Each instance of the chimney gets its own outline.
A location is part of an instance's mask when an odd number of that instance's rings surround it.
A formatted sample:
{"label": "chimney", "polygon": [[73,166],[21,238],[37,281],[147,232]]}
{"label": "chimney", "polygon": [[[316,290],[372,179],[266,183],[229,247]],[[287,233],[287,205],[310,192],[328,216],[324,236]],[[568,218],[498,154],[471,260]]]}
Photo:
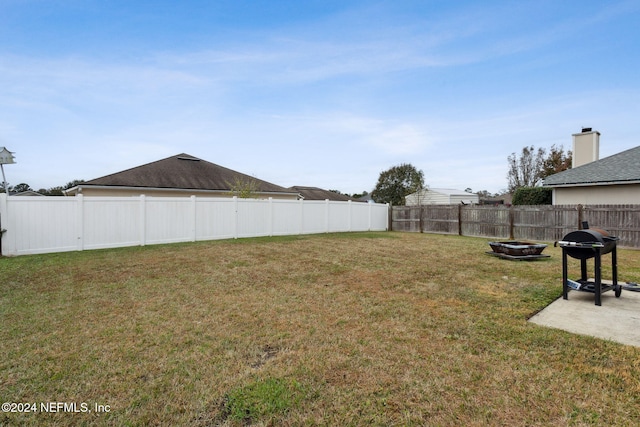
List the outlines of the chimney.
{"label": "chimney", "polygon": [[599,160],[599,141],[600,133],[591,129],[593,128],[582,128],[581,133],[572,134],[573,145],[572,162],[572,168],[574,168],[594,161]]}

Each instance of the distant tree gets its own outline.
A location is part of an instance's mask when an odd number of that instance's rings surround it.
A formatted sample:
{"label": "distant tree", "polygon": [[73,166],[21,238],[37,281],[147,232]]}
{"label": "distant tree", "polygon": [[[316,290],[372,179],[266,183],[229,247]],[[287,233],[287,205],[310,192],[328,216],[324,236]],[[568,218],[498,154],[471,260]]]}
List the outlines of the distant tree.
{"label": "distant tree", "polygon": [[[21,183],[14,186],[8,185],[7,188],[10,194],[13,193],[18,193],[26,191],[33,191],[29,184],[25,183]],[[0,181],[0,193],[4,193],[4,187]]]}
{"label": "distant tree", "polygon": [[11,189],[10,187],[10,192],[17,193],[28,191],[33,191],[29,184],[25,183],[21,183],[14,186]]}
{"label": "distant tree", "polygon": [[259,189],[259,185],[258,181],[254,178],[250,177],[244,178],[237,177],[231,182],[227,182],[227,186],[228,184],[230,189],[230,194],[239,198],[256,198]]}
{"label": "distant tree", "polygon": [[544,162],[545,150],[540,148],[536,151],[534,146],[525,146],[519,157],[513,152],[508,158],[509,167],[508,176],[508,187],[510,192],[514,192],[517,188],[524,187],[533,187],[537,185],[541,179]]}
{"label": "distant tree", "polygon": [[519,157],[513,152],[508,158],[509,167],[508,176],[508,191],[513,194],[519,187],[534,187],[540,184],[544,178],[555,173],[571,168],[572,156],[571,150],[565,154],[562,146],[557,147],[553,144],[548,155],[544,147],[536,150],[534,146],[525,146]]}
{"label": "distant tree", "polygon": [[39,190],[40,193],[45,195],[48,196],[62,196],[64,195],[63,190],[67,189],[66,188],[62,186],[55,186],[57,187],[52,187],[48,189],[43,189]]}
{"label": "distant tree", "polygon": [[355,193],[351,195],[352,198],[357,199],[368,195],[369,193],[366,191],[364,191],[360,193]]}
{"label": "distant tree", "polygon": [[553,144],[549,153],[543,162],[542,178],[546,177],[571,168],[572,162],[572,152],[568,150],[566,154],[564,152],[563,146],[557,147]]}
{"label": "distant tree", "polygon": [[406,196],[424,188],[424,172],[417,170],[412,164],[401,164],[382,172],[372,193],[372,197],[376,202],[383,203],[389,203],[392,205],[404,205]]}
{"label": "distant tree", "polygon": [[67,183],[63,188],[65,190],[69,189],[85,182],[86,181],[81,179],[79,180],[74,180]]}
{"label": "distant tree", "polygon": [[76,186],[85,182],[85,181],[81,179],[77,179],[69,182],[62,186],[58,186],[47,189],[42,188],[37,191],[39,193],[48,196],[62,196],[64,195],[63,191]]}

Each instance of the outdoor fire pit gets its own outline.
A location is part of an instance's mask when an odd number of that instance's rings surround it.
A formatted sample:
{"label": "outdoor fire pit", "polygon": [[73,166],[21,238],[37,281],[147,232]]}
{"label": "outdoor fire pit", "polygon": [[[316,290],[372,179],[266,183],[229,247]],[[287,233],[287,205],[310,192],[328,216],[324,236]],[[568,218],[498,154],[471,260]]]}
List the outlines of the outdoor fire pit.
{"label": "outdoor fire pit", "polygon": [[539,244],[523,241],[504,241],[500,242],[488,242],[493,252],[487,252],[488,254],[508,259],[521,260],[531,260],[550,257],[547,255],[542,255],[542,251],[548,246],[545,244]]}
{"label": "outdoor fire pit", "polygon": [[[564,236],[562,240],[557,242],[563,252],[563,298],[568,300],[568,293],[570,289],[583,292],[590,292],[595,294],[595,305],[601,306],[601,293],[614,289],[615,297],[620,297],[622,288],[618,283],[617,270],[617,237],[610,236],[605,230],[597,229],[589,229],[588,222],[583,222],[583,229],[571,232]],[[602,284],[601,269],[601,256],[611,253],[612,273],[612,285]],[[575,281],[568,279],[567,262],[568,257],[581,260],[581,278]],[[589,258],[594,258],[594,281],[589,281],[587,275],[587,262]]]}

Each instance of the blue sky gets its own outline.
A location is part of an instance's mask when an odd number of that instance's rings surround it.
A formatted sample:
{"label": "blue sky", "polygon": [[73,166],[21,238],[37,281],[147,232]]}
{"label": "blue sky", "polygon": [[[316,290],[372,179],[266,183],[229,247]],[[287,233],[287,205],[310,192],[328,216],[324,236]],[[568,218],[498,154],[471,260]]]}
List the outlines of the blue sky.
{"label": "blue sky", "polygon": [[600,158],[640,145],[640,3],[636,1],[402,1],[244,1],[240,0],[188,1],[0,0],[0,145],[16,153],[17,164],[4,167],[10,185],[26,182],[36,189],[62,185],[74,179],[88,180],[184,152],[282,186],[309,185],[350,193],[373,190],[380,172],[400,163],[410,163],[424,171],[427,186],[499,192],[507,187],[507,157],[527,145],[548,148],[555,144],[571,150],[571,135],[586,126],[601,132]]}

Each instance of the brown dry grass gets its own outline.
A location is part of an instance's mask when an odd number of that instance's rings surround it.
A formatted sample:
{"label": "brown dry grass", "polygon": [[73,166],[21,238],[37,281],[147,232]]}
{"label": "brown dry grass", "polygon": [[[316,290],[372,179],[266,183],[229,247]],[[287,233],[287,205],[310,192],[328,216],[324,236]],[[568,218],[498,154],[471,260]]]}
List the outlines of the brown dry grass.
{"label": "brown dry grass", "polygon": [[[560,249],[548,247],[549,261],[509,262],[485,255],[487,240],[452,236],[387,233],[359,233],[198,243],[0,259],[0,397],[3,402],[82,402],[109,405],[109,413],[0,413],[0,425],[246,425],[579,425],[635,425],[640,417],[640,349],[529,324],[526,319],[561,294]],[[619,250],[620,277],[624,280],[640,281],[640,251]]]}

